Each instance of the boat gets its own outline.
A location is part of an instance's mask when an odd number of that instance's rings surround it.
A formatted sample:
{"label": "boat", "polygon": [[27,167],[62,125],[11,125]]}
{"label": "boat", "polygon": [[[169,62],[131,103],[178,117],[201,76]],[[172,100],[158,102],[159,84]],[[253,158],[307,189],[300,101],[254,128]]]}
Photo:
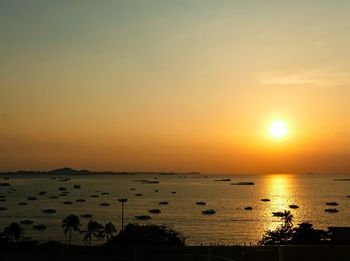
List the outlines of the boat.
{"label": "boat", "polygon": [[140,216],[135,216],[136,219],[141,220],[147,220],[151,219],[151,217],[147,215],[138,215]]}
{"label": "boat", "polygon": [[27,197],[27,199],[33,201],[33,200],[37,200],[37,198],[35,197]]}
{"label": "boat", "polygon": [[255,183],[253,182],[239,182],[235,183],[230,183],[230,185],[255,185]]}
{"label": "boat", "polygon": [[54,209],[46,209],[42,210],[43,213],[48,214],[52,214],[56,213],[56,210]]}
{"label": "boat", "polygon": [[83,214],[79,216],[82,218],[91,218],[94,216],[91,214]]}
{"label": "boat", "polygon": [[28,205],[28,203],[26,202],[19,202],[18,205],[23,205],[21,206]]}
{"label": "boat", "polygon": [[96,195],[90,195],[91,198],[98,198],[100,196]]}
{"label": "boat", "polygon": [[50,199],[57,199],[59,197],[57,196],[50,196]]}
{"label": "boat", "polygon": [[4,211],[8,209],[5,207],[0,207],[0,211]]}
{"label": "boat", "polygon": [[283,212],[277,211],[279,212],[272,212],[273,216],[280,217],[284,217],[285,216],[284,212]]}
{"label": "boat", "polygon": [[110,206],[110,204],[108,203],[100,203],[100,206]]}
{"label": "boat", "polygon": [[76,199],[76,202],[86,202],[86,200],[84,199]]}
{"label": "boat", "polygon": [[105,195],[109,195],[109,192],[103,192],[100,194]]}
{"label": "boat", "polygon": [[48,192],[44,191],[41,191],[37,194],[40,195],[44,195]]}
{"label": "boat", "polygon": [[141,193],[136,193],[135,196],[143,196],[143,194]]}
{"label": "boat", "polygon": [[333,206],[335,206],[340,205],[336,202],[327,202],[326,205]]}
{"label": "boat", "polygon": [[206,205],[206,202],[202,201],[198,201],[197,203],[196,201],[196,205]]}
{"label": "boat", "polygon": [[213,181],[222,182],[228,182],[232,180],[230,179],[218,179]]}
{"label": "boat", "polygon": [[300,206],[293,204],[289,205],[289,208],[294,209],[300,208],[298,207]]}
{"label": "boat", "polygon": [[173,194],[174,194],[178,193],[175,191],[170,192]]}
{"label": "boat", "polygon": [[158,192],[157,188],[155,191],[154,189],[154,192]]}
{"label": "boat", "polygon": [[216,211],[212,209],[210,209],[202,211],[202,215],[203,214],[209,215],[216,214]]}
{"label": "boat", "polygon": [[73,188],[76,189],[80,189],[81,187],[81,185],[77,184],[73,185]]}
{"label": "boat", "polygon": [[65,191],[68,190],[64,187],[59,187],[58,190],[61,191]]}
{"label": "boat", "polygon": [[0,198],[0,202],[6,202],[6,199],[2,198]]}
{"label": "boat", "polygon": [[70,201],[69,201],[64,201],[63,204],[68,205],[70,205],[74,203]]}
{"label": "boat", "polygon": [[159,202],[159,205],[166,205],[170,204],[166,201],[163,201]]}
{"label": "boat", "polygon": [[269,202],[270,200],[271,199],[264,198],[260,200],[264,202]]}
{"label": "boat", "polygon": [[27,225],[33,224],[35,222],[33,220],[25,219],[27,220],[22,220],[21,219],[20,224]]}
{"label": "boat", "polygon": [[161,212],[161,210],[159,209],[149,209],[149,213],[156,214],[160,214]]}
{"label": "boat", "polygon": [[327,208],[329,209],[324,209],[325,212],[334,213],[336,213],[340,211],[334,208]]}
{"label": "boat", "polygon": [[1,184],[0,182],[0,186],[11,186],[11,184],[7,182],[2,182]]}
{"label": "boat", "polygon": [[41,231],[44,230],[48,229],[47,228],[45,225],[41,224],[39,225],[35,225],[34,224],[33,229]]}
{"label": "boat", "polygon": [[252,207],[248,206],[250,207],[245,207],[245,210],[253,210],[253,207]]}
{"label": "boat", "polygon": [[136,189],[134,188],[130,188],[131,191],[134,191]]}

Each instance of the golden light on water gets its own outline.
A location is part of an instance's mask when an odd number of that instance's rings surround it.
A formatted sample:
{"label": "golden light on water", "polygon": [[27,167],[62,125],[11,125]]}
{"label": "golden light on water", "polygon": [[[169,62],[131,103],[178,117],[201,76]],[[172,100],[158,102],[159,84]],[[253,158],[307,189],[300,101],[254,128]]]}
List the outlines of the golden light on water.
{"label": "golden light on water", "polygon": [[272,217],[272,212],[276,212],[280,211],[289,210],[289,204],[292,204],[294,199],[292,197],[293,193],[292,192],[293,185],[292,187],[293,179],[288,175],[276,174],[274,175],[270,175],[268,176],[265,184],[267,192],[271,201],[265,209],[265,214],[267,217],[271,217],[271,222],[267,225],[267,229],[274,229],[281,224],[280,218],[276,217],[276,218]]}

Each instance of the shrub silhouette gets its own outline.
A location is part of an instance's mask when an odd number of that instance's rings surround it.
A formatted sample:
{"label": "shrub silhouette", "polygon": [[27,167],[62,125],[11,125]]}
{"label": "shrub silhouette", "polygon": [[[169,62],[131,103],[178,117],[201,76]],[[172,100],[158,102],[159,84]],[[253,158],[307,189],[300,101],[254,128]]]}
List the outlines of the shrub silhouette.
{"label": "shrub silhouette", "polygon": [[114,245],[175,245],[180,246],[185,245],[185,238],[178,232],[166,226],[162,225],[146,225],[132,224],[128,224],[119,234],[111,239],[109,244]]}
{"label": "shrub silhouette", "polygon": [[274,230],[270,230],[266,231],[262,238],[260,242],[261,245],[309,245],[322,244],[329,241],[329,236],[327,232],[323,230],[313,228],[313,225],[309,223],[304,222],[300,224],[299,223],[298,227],[292,228],[293,227],[283,225],[278,227]]}

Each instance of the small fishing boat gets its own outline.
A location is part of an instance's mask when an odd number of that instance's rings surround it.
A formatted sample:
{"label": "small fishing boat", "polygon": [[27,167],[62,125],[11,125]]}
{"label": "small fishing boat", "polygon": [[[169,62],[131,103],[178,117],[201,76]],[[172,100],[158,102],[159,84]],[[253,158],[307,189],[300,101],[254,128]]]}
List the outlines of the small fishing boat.
{"label": "small fishing boat", "polygon": [[284,212],[283,212],[277,211],[279,212],[272,212],[273,216],[280,217],[284,217],[285,216]]}
{"label": "small fishing boat", "polygon": [[231,185],[255,185],[255,183],[253,182],[239,182],[235,183],[231,183]]}
{"label": "small fishing boat", "polygon": [[41,231],[44,230],[48,229],[47,228],[45,225],[41,224],[39,225],[35,225],[34,224],[33,229]]}
{"label": "small fishing boat", "polygon": [[206,202],[202,201],[198,201],[197,203],[196,201],[196,205],[206,205]]}
{"label": "small fishing boat", "polygon": [[21,219],[20,224],[27,225],[33,224],[35,222],[33,220],[25,219],[26,220],[22,220]]}
{"label": "small fishing boat", "polygon": [[216,214],[216,211],[212,209],[207,209],[209,210],[204,210],[203,209],[202,214],[208,215],[211,215]]}
{"label": "small fishing boat", "polygon": [[149,213],[156,214],[160,214],[161,212],[161,210],[159,209],[149,209]]}
{"label": "small fishing boat", "polygon": [[43,213],[48,214],[52,214],[56,213],[56,210],[54,209],[46,209],[42,210]]}
{"label": "small fishing boat", "polygon": [[138,215],[140,216],[135,216],[136,219],[141,220],[149,220],[152,218],[150,216],[146,215]]}
{"label": "small fishing boat", "polygon": [[336,202],[327,202],[326,205],[333,206],[335,206],[340,205]]}
{"label": "small fishing boat", "polygon": [[270,200],[271,199],[264,198],[260,200],[264,202],[269,202]]}
{"label": "small fishing boat", "polygon": [[252,207],[248,206],[250,207],[245,207],[245,210],[252,210],[254,208]]}
{"label": "small fishing boat", "polygon": [[166,201],[162,201],[158,203],[160,204],[158,205],[168,205],[170,203]]}
{"label": "small fishing boat", "polygon": [[300,208],[298,207],[300,206],[293,204],[289,205],[289,208],[294,209]]}
{"label": "small fishing boat", "polygon": [[100,203],[100,206],[110,206],[110,204],[108,203]]}
{"label": "small fishing boat", "polygon": [[83,214],[79,216],[82,218],[91,218],[94,216],[91,214]]}
{"label": "small fishing boat", "polygon": [[331,213],[336,213],[340,211],[334,208],[329,208],[327,209],[326,209],[323,211]]}

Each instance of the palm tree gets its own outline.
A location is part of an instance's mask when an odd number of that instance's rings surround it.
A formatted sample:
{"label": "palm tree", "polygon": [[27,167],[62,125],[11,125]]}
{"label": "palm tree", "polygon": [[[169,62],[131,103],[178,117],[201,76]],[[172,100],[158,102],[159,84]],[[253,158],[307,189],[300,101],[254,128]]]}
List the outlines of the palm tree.
{"label": "palm tree", "polygon": [[90,220],[87,225],[87,230],[82,232],[85,233],[84,240],[87,240],[89,242],[89,246],[91,246],[92,236],[99,237],[101,236],[102,228],[104,227],[97,222],[90,219]]}
{"label": "palm tree", "polygon": [[124,203],[128,201],[128,199],[126,198],[119,198],[118,201],[121,202],[122,206],[122,230],[124,230]]}
{"label": "palm tree", "polygon": [[8,236],[11,242],[14,240],[17,242],[20,240],[23,234],[23,230],[19,224],[15,222],[14,222],[5,228],[3,233],[7,236]]}
{"label": "palm tree", "polygon": [[289,210],[287,211],[286,209],[283,214],[282,220],[284,221],[284,226],[287,228],[291,228],[293,225],[293,217],[294,217]]}
{"label": "palm tree", "polygon": [[106,237],[108,243],[115,232],[116,233],[117,231],[114,225],[110,222],[106,224],[105,224],[103,228],[103,232],[102,230],[104,236]]}
{"label": "palm tree", "polygon": [[80,231],[79,226],[81,226],[79,218],[75,215],[73,214],[66,217],[66,218],[62,220],[62,228],[64,228],[64,234],[66,234],[69,232],[68,246],[69,245],[71,244],[71,239],[72,231]]}

